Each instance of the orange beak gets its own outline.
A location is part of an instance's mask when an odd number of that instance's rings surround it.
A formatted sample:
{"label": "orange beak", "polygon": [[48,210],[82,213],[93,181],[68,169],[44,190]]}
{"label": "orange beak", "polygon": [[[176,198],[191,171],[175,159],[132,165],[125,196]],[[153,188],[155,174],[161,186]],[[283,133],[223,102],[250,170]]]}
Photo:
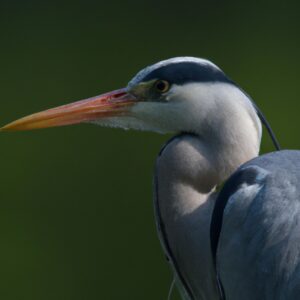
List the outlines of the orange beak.
{"label": "orange beak", "polygon": [[128,112],[128,108],[138,101],[134,96],[127,93],[125,88],[117,90],[91,98],[79,101],[47,110],[27,116],[8,124],[0,129],[2,131],[13,131],[37,129],[75,124],[86,122],[91,122],[104,117],[111,117],[124,115]]}

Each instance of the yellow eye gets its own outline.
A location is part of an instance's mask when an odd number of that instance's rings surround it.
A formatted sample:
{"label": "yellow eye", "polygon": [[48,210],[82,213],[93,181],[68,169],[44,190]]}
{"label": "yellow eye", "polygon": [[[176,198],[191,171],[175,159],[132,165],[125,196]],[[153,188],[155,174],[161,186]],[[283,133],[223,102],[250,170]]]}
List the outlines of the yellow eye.
{"label": "yellow eye", "polygon": [[154,86],[157,91],[161,93],[165,93],[166,92],[170,89],[170,85],[169,82],[168,82],[164,80],[158,80],[156,81]]}

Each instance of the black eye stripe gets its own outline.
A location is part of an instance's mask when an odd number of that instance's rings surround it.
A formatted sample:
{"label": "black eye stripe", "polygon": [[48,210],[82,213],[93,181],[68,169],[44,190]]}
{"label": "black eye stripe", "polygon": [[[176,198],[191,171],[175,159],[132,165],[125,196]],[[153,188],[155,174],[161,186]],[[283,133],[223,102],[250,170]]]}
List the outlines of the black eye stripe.
{"label": "black eye stripe", "polygon": [[171,84],[175,84],[182,85],[186,83],[193,82],[222,82],[234,84],[221,70],[214,66],[209,64],[202,64],[194,62],[180,62],[178,63],[172,63],[155,69],[144,77],[143,80],[144,81],[152,80],[158,78],[167,81]]}

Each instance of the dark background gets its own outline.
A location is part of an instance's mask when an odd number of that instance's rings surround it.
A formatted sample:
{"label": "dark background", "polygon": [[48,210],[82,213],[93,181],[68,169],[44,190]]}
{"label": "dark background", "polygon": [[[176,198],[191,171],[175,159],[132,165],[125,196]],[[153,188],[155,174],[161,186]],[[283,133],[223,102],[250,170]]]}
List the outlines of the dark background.
{"label": "dark background", "polygon": [[[125,86],[131,77],[140,69],[159,60],[175,56],[188,55],[209,58],[222,68],[252,96],[268,118],[284,148],[300,148],[299,128],[300,40],[299,1],[170,1],[69,1],[0,1],[0,49],[1,125],[30,113]],[[166,299],[169,286],[172,277],[159,245],[154,224],[152,204],[152,174],[155,158],[162,144],[169,137],[150,133],[105,129],[91,125],[78,126],[19,133],[1,133],[0,218],[0,299],[19,300]],[[265,134],[262,150],[266,152],[274,149]]]}

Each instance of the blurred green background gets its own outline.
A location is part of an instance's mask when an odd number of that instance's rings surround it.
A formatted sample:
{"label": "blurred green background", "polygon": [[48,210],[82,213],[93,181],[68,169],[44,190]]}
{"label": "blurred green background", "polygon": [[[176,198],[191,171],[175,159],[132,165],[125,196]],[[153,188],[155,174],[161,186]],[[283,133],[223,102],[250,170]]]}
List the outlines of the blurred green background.
{"label": "blurred green background", "polygon": [[[300,34],[299,1],[155,1],[42,1],[0,0],[1,125],[33,112],[121,87],[140,69],[159,60],[175,56],[188,55],[209,58],[221,67],[251,95],[267,116],[284,148],[300,148],[299,132]],[[155,158],[162,144],[169,137],[152,133],[134,132],[100,128],[91,124],[78,126],[19,133],[1,133],[0,242],[0,298],[7,300],[20,299],[25,300],[166,299],[171,277],[156,235],[152,205],[152,174]],[[273,150],[269,138],[264,136],[263,152]]]}

